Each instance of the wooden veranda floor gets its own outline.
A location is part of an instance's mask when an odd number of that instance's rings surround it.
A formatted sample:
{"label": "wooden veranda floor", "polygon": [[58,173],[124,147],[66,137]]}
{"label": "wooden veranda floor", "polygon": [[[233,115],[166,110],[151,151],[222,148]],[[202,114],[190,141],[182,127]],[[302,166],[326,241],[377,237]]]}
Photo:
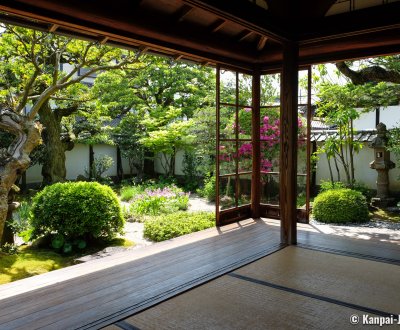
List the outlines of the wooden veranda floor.
{"label": "wooden veranda floor", "polygon": [[[127,252],[0,286],[0,329],[78,329],[99,328],[107,326],[133,329],[137,327],[160,328],[186,328],[188,323],[176,323],[171,313],[170,324],[145,321],[162,314],[157,308],[162,311],[174,309],[173,304],[177,303],[175,310],[193,300],[190,295],[209,296],[208,292],[225,292],[223,281],[229,286],[235,281],[246,285],[235,291],[227,291],[226,303],[218,306],[223,309],[225,305],[227,314],[232,312],[230,300],[240,301],[242,309],[246,307],[246,301],[252,301],[250,293],[264,293],[269,297],[276,295],[275,288],[261,284],[267,283],[350,304],[346,307],[333,305],[330,310],[351,309],[364,307],[383,313],[400,313],[399,300],[391,302],[400,290],[399,282],[392,279],[400,276],[400,245],[341,238],[320,234],[309,225],[299,225],[299,243],[297,247],[284,247],[279,244],[279,227],[275,221],[247,220],[236,224],[215,228],[144,248]],[[363,294],[355,300],[349,296],[349,286],[343,286],[343,279],[353,280],[356,276],[350,269],[355,269],[363,276],[362,281],[356,281],[356,291]],[[336,269],[340,265],[343,272],[342,282],[332,277],[332,270]],[[293,301],[292,297],[283,296],[275,298],[285,306],[285,301]],[[152,308],[148,308],[177,295],[179,296]],[[319,289],[327,287],[330,281],[334,282],[327,292]],[[368,287],[374,287],[374,297],[368,293]],[[364,275],[368,269],[375,269],[369,277]],[[314,313],[312,309],[301,308],[304,313]],[[294,298],[300,305],[304,296]],[[186,308],[187,313],[196,313],[196,306],[193,310]],[[284,290],[277,291],[284,295],[291,294]],[[293,282],[297,277],[300,281],[295,287]],[[381,304],[384,300],[394,308]],[[313,325],[309,316],[307,325]],[[326,269],[326,278],[321,270]],[[310,260],[321,260],[314,264]],[[252,311],[252,315],[263,324]],[[254,281],[246,281],[247,277]],[[214,328],[222,328],[216,324]],[[192,289],[207,282],[198,288]]]}

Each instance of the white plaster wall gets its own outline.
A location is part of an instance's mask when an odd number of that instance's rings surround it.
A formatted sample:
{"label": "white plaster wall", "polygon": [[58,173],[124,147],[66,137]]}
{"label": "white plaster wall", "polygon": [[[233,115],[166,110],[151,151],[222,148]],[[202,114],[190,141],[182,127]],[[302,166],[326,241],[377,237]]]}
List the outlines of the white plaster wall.
{"label": "white plaster wall", "polygon": [[113,158],[114,162],[111,168],[104,173],[103,176],[116,176],[117,174],[117,150],[116,146],[113,146],[101,144],[102,145],[95,145],[93,146],[94,156],[95,159],[100,156],[103,155],[107,155]]}
{"label": "white plaster wall", "polygon": [[66,178],[69,180],[74,180],[80,175],[85,175],[85,169],[88,169],[89,165],[89,146],[82,144],[76,144],[74,148],[70,151],[66,151],[66,169],[67,173]]}
{"label": "white plaster wall", "polygon": [[41,173],[42,165],[39,165],[37,164],[29,168],[28,169],[26,172],[26,180],[27,184],[36,183],[41,183],[42,181],[42,177]]}
{"label": "white plaster wall", "polygon": [[374,110],[371,112],[365,113],[361,113],[359,118],[355,120],[354,119],[353,125],[355,130],[375,129],[376,118],[376,114]]}
{"label": "white plaster wall", "polygon": [[163,163],[162,159],[164,158],[161,154],[157,154],[154,159],[154,171],[159,174],[165,174],[165,172],[162,165]]}
{"label": "white plaster wall", "polygon": [[[175,174],[178,175],[184,175],[183,168],[184,168],[183,163],[185,151],[181,150],[178,150],[176,154],[175,161]],[[158,154],[155,159],[154,165],[155,164],[154,168],[155,172],[161,174],[165,174],[165,172],[162,166],[161,159],[165,159],[160,155],[162,154]]]}
{"label": "white plaster wall", "polygon": [[184,175],[183,168],[184,168],[183,163],[185,151],[181,150],[180,150],[176,153],[175,164],[175,174],[178,175]]}
{"label": "white plaster wall", "polygon": [[[372,161],[374,156],[373,149],[369,148],[365,143],[363,147],[359,153],[355,155],[354,159],[355,165],[355,177],[356,181],[361,182],[371,189],[376,189],[376,184],[377,172],[369,167],[369,163]],[[322,180],[330,180],[329,170],[327,160],[325,154],[322,154],[317,164],[316,177],[316,184],[319,185]],[[396,168],[389,171],[390,190],[395,191],[400,191],[400,182],[399,178],[400,174],[400,170],[396,167]],[[337,179],[336,170],[332,161],[331,164],[335,180]],[[343,170],[341,170],[341,178],[343,182],[345,179],[345,174]],[[396,159],[392,157],[392,161],[396,163]],[[341,165],[338,167],[342,169]]]}
{"label": "white plaster wall", "polygon": [[380,122],[382,122],[386,125],[388,129],[400,126],[400,106],[391,106],[384,108],[382,107],[380,110]]}

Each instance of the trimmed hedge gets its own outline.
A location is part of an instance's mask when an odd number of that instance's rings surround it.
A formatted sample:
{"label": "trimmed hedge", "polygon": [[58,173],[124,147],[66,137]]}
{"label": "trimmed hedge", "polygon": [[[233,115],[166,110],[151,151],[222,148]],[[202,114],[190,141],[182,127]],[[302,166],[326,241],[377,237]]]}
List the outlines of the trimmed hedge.
{"label": "trimmed hedge", "polygon": [[183,211],[157,217],[153,220],[146,221],[144,225],[144,237],[145,237],[153,241],[159,242],[194,232],[209,228],[215,226],[215,215],[211,212],[181,212]]}
{"label": "trimmed hedge", "polygon": [[360,192],[349,189],[332,189],[321,193],[314,199],[312,212],[315,219],[321,222],[330,223],[362,222],[365,222],[369,220],[368,211],[368,207],[365,196],[363,196]]}
{"label": "trimmed hedge", "polygon": [[80,238],[88,239],[95,238],[101,238],[110,239],[116,236],[117,233],[123,233],[124,221],[119,201],[117,196],[110,187],[94,182],[71,182],[67,183],[58,183],[46,187],[33,198],[31,226],[33,228],[31,237],[32,239],[48,235],[57,235],[61,240],[61,236],[68,240]]}

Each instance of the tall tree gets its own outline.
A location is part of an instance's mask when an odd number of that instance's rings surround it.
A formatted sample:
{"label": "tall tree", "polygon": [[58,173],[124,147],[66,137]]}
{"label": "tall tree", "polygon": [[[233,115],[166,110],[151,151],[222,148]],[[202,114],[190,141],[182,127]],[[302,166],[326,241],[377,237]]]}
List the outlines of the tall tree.
{"label": "tall tree", "polygon": [[[41,143],[42,124],[38,122],[39,116],[44,120],[47,133],[47,139],[51,139],[54,162],[48,165],[53,168],[49,172],[55,180],[63,179],[63,174],[55,173],[54,168],[58,167],[56,158],[64,156],[64,149],[60,143],[60,120],[77,109],[81,99],[69,99],[74,93],[74,85],[78,84],[87,77],[97,72],[112,69],[117,69],[136,63],[138,54],[120,50],[90,42],[79,41],[46,33],[8,25],[1,25],[2,30],[0,38],[0,102],[1,106],[0,115],[0,129],[14,136],[14,140],[7,149],[2,149],[0,155],[0,237],[2,237],[8,208],[8,195],[12,186],[29,165],[31,151]],[[61,63],[71,63],[71,70],[67,73],[60,70]],[[80,69],[88,68],[84,73],[77,75]],[[58,101],[63,106],[57,107]],[[116,62],[116,58],[122,59]]]}
{"label": "tall tree", "polygon": [[[17,101],[21,109],[32,107],[31,114],[38,114],[41,123],[44,127],[43,139],[46,146],[46,152],[42,172],[44,184],[65,180],[66,175],[65,160],[65,152],[73,147],[73,135],[63,131],[62,123],[64,119],[76,114],[89,115],[93,110],[88,103],[90,99],[89,88],[81,82],[85,79],[95,75],[99,72],[124,68],[131,66],[138,62],[138,53],[125,51],[94,42],[83,41],[64,37],[53,34],[7,25],[3,25],[4,29],[0,39],[1,56],[6,63],[2,65],[1,72],[5,89],[3,101],[7,103],[10,108],[15,108]],[[24,85],[25,81],[31,77],[32,83],[27,91]]]}
{"label": "tall tree", "polygon": [[93,90],[97,92],[99,102],[108,107],[109,113],[133,113],[142,116],[141,124],[135,127],[141,130],[140,144],[161,158],[166,174],[174,175],[174,156],[178,149],[184,149],[190,146],[194,140],[194,136],[190,134],[189,129],[192,124],[192,118],[195,112],[209,105],[209,93],[214,90],[212,69],[183,62],[177,62],[171,59],[156,57],[149,55],[143,58],[144,66],[138,71],[117,71],[104,73],[97,78]]}

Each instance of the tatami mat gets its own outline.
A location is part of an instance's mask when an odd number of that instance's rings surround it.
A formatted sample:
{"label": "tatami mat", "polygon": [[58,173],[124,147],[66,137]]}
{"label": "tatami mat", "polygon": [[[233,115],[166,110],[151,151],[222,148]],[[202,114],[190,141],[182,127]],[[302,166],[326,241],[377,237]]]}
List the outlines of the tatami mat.
{"label": "tatami mat", "polygon": [[350,324],[350,316],[355,314],[361,316],[366,313],[356,307],[359,305],[385,312],[400,313],[399,286],[400,267],[374,261],[364,260],[294,247],[289,247],[233,272],[187,292],[131,317],[105,329],[246,329],[357,329],[363,326]]}
{"label": "tatami mat", "polygon": [[351,257],[316,251],[291,246],[236,271],[234,273],[252,278],[303,291],[359,305],[392,313],[400,314],[400,267],[396,265]]}

